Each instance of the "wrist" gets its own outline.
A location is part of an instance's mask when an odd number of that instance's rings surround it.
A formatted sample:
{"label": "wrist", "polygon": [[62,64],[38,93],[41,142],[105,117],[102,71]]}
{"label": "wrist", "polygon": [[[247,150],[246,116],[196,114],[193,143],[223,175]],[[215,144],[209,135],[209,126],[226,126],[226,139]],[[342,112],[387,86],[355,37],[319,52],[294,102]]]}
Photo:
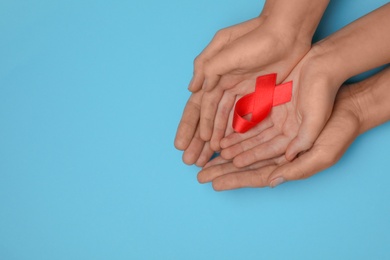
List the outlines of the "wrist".
{"label": "wrist", "polygon": [[337,92],[340,87],[347,79],[351,77],[348,70],[348,62],[342,59],[340,59],[338,53],[334,50],[338,47],[331,43],[326,45],[317,44],[313,45],[309,52],[306,56],[306,60],[304,64],[305,70],[307,74],[316,76],[323,79],[327,81],[327,85],[331,89]]}
{"label": "wrist", "polygon": [[359,134],[363,133],[385,122],[390,120],[390,104],[388,101],[390,98],[390,94],[388,90],[388,83],[390,80],[390,69],[387,69],[361,82],[353,84],[349,87],[350,97],[352,104],[353,110],[360,123]]}
{"label": "wrist", "polygon": [[293,1],[289,0],[267,0],[260,16],[265,17],[265,22],[270,24],[275,30],[280,30],[285,32],[289,32],[295,35],[297,39],[311,40],[321,18],[330,0],[319,0],[315,1],[309,0],[297,0]]}

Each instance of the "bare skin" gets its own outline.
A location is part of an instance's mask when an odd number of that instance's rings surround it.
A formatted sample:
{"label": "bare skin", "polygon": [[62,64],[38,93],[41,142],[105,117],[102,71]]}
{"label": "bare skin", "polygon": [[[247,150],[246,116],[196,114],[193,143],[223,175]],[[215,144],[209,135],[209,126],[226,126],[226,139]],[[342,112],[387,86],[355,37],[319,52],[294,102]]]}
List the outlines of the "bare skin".
{"label": "bare skin", "polygon": [[283,156],[260,162],[241,168],[236,167],[231,161],[218,157],[208,163],[198,175],[198,179],[200,183],[212,182],[214,189],[218,191],[234,189],[246,187],[274,187],[281,184],[286,181],[298,180],[310,177],[316,173],[333,165],[338,161],[358,135],[378,125],[390,120],[390,94],[388,87],[390,80],[390,69],[387,69],[362,82],[341,88],[337,96],[332,115],[321,133],[314,143],[312,148],[291,162],[287,161]]}
{"label": "bare skin", "polygon": [[[214,151],[220,151],[220,139],[232,132],[229,128],[229,114],[237,98],[252,91],[254,81],[257,76],[271,72],[278,72],[278,82],[283,81],[295,66],[310,49],[312,36],[327,5],[330,0],[323,0],[315,2],[304,0],[295,1],[279,0],[267,0],[260,16],[246,22],[220,30],[211,42],[195,60],[194,65],[194,75],[189,85],[189,90],[194,92],[187,104],[175,138],[175,148],[185,151],[183,157],[184,163],[201,165],[205,163],[203,159],[198,162],[199,157],[206,158],[210,153],[209,149],[203,149],[206,143],[210,142],[207,146]],[[198,145],[191,145],[193,138]],[[202,146],[200,139],[204,141]]]}
{"label": "bare skin", "polygon": [[[390,3],[354,22],[315,45],[300,63],[296,67],[288,78],[294,81],[293,101],[274,109],[270,117],[255,128],[245,134],[233,134],[221,140],[222,156],[226,159],[234,158],[234,162],[237,167],[242,167],[258,161],[269,159],[285,154],[286,159],[290,161],[294,159],[297,154],[309,150],[330,116],[337,91],[344,81],[354,75],[390,62],[390,35],[385,33],[390,25]],[[268,128],[261,126],[265,124],[271,126]]]}

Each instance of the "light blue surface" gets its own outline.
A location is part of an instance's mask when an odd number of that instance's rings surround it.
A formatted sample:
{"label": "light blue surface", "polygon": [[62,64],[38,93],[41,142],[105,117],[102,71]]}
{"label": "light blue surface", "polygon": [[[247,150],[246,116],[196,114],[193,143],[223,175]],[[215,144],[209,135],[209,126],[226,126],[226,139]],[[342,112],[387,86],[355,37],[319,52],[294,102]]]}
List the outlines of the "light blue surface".
{"label": "light blue surface", "polygon": [[[181,152],[174,150],[173,143],[176,127],[189,94],[186,88],[192,73],[192,61],[218,29],[256,16],[262,8],[262,1],[253,0],[244,2],[228,0],[168,1],[31,1],[14,0],[0,2],[0,260],[121,259],[390,259],[389,153],[388,154],[390,124],[383,125],[360,137],[337,165],[307,180],[285,184],[275,189],[245,189],[221,193],[214,192],[210,185],[199,185],[196,180],[197,168],[184,165],[181,161]],[[361,1],[333,0],[315,37],[319,39],[388,1]]]}

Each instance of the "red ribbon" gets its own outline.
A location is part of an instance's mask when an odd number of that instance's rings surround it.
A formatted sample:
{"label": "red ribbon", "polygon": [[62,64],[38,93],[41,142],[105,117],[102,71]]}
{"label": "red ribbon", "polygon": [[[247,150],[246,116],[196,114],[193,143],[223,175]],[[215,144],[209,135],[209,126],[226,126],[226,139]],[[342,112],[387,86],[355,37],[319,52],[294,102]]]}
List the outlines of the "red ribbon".
{"label": "red ribbon", "polygon": [[[266,118],[270,112],[273,106],[281,105],[290,101],[292,94],[292,81],[280,85],[276,85],[276,74],[267,74],[269,75],[259,76],[256,80],[255,92],[249,94],[244,96],[238,100],[235,106],[233,121],[233,129],[237,132],[244,133]],[[250,120],[245,119],[244,116],[248,115],[252,113]]]}

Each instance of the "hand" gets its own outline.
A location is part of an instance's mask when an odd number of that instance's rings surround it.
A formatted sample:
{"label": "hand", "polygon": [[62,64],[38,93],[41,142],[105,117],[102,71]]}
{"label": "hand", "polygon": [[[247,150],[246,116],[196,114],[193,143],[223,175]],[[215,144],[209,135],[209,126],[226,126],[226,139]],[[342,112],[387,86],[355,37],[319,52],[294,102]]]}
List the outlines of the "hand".
{"label": "hand", "polygon": [[[184,128],[189,131],[183,131],[180,124],[175,142],[177,148],[182,150],[198,130],[202,140],[209,141],[211,149],[215,151],[221,150],[219,144],[222,137],[230,132],[228,116],[237,98],[252,91],[256,76],[270,72],[275,72],[279,74],[278,83],[286,76],[310,48],[312,36],[327,5],[328,0],[320,0],[316,2],[305,0],[300,0],[292,2],[274,0],[266,2],[260,17],[248,21],[222,30],[217,33],[212,41],[194,61],[194,75],[189,86],[190,91],[197,92],[203,87],[209,91],[216,85],[221,86],[212,93],[205,93],[201,102],[201,114],[197,111],[191,112],[194,106],[187,108],[188,112],[184,114],[181,122],[192,121],[201,123],[193,123],[193,129]],[[191,119],[183,118],[191,114]],[[198,120],[194,120],[194,115],[198,116]]]}
{"label": "hand", "polygon": [[[203,140],[207,141],[211,140],[212,148],[219,151],[219,142],[226,129],[226,125],[216,124],[214,121],[222,116],[220,110],[230,111],[233,107],[235,99],[253,91],[255,79],[259,76],[273,72],[277,73],[278,77],[278,83],[285,79],[294,67],[310,49],[311,39],[297,40],[296,35],[291,32],[279,31],[272,27],[272,25],[264,21],[255,29],[232,42],[204,63],[203,70],[206,76],[203,85],[203,89],[210,91],[205,93],[203,97],[201,107],[200,130],[200,135]],[[227,97],[222,98],[223,95],[227,95]]]}
{"label": "hand", "polygon": [[345,86],[340,90],[336,100],[333,113],[328,122],[311,149],[298,157],[294,161],[289,162],[282,156],[241,168],[237,168],[232,162],[219,157],[208,163],[198,175],[199,182],[203,183],[212,181],[214,189],[218,191],[247,187],[262,187],[269,186],[274,187],[286,181],[297,180],[307,178],[320,171],[333,165],[338,161],[358,135],[361,128],[361,109],[359,104],[356,100],[355,95],[352,91],[353,86]]}
{"label": "hand", "polygon": [[176,134],[175,143],[174,143],[176,148],[184,151],[183,156],[183,162],[189,165],[195,164],[198,166],[203,166],[209,161],[212,156],[214,152],[210,148],[210,144],[200,139],[198,123],[200,111],[200,104],[203,93],[203,91],[201,91],[192,94],[189,99],[184,110],[183,115]]}
{"label": "hand", "polygon": [[250,165],[256,162],[281,156],[285,154],[287,160],[292,161],[298,153],[310,149],[316,139],[326,123],[331,113],[338,88],[341,83],[332,80],[331,74],[326,71],[331,64],[326,64],[317,56],[318,46],[314,46],[311,50],[304,58],[294,69],[291,74],[287,77],[286,81],[293,80],[293,91],[292,100],[287,103],[273,108],[269,116],[254,128],[243,134],[234,133],[228,136],[221,141],[221,156],[226,159],[234,159],[233,162],[237,167],[242,167]]}
{"label": "hand", "polygon": [[[215,151],[220,151],[220,140],[226,135],[226,131],[232,132],[228,127],[229,114],[238,98],[253,91],[255,82],[257,76],[273,72],[278,73],[278,82],[282,81],[310,48],[310,38],[307,37],[297,38],[293,32],[278,31],[273,28],[271,24],[258,18],[257,20],[252,20],[240,25],[222,30],[218,33],[210,44],[195,61],[195,70],[194,77],[190,85],[190,89],[196,90],[200,88],[200,83],[209,72],[207,71],[213,71],[218,74],[223,74],[218,81],[218,86],[211,91],[204,93],[201,103],[199,128],[201,140],[210,141],[211,148]],[[237,35],[241,35],[243,31],[247,31],[255,25],[258,25],[255,28],[233,41],[232,41]],[[236,32],[238,29],[242,29],[241,34]],[[208,82],[207,76],[204,82]]]}
{"label": "hand", "polygon": [[[236,156],[240,153],[245,152],[234,159],[235,166],[245,166],[257,160],[265,159],[272,155],[276,156],[286,149],[286,159],[291,160],[299,153],[309,149],[322,129],[331,112],[332,102],[336,94],[338,86],[350,77],[389,62],[390,52],[389,44],[390,36],[384,33],[390,25],[390,4],[387,4],[354,22],[327,38],[316,44],[300,63],[302,65],[298,74],[295,69],[289,78],[294,79],[294,93],[292,103],[295,107],[290,105],[282,106],[288,110],[280,112],[282,108],[276,107],[271,115],[271,128],[264,131],[257,129],[243,136],[232,135],[221,142],[222,148],[229,148],[222,151],[222,156],[228,159]],[[296,135],[287,147],[286,143],[290,137]],[[278,143],[274,140],[279,137]],[[234,145],[240,142],[240,145]]]}
{"label": "hand", "polygon": [[[184,110],[182,118],[179,124],[174,143],[177,149],[185,151],[183,155],[183,161],[187,164],[192,164],[196,163],[198,166],[202,166],[212,157],[213,151],[209,148],[211,144],[200,139],[200,131],[199,126],[201,102],[204,92],[200,89],[204,79],[203,76],[203,62],[207,60],[229,43],[246,33],[252,30],[260,24],[261,18],[256,18],[251,20],[222,30],[215,35],[214,39],[195,60],[194,72],[194,76],[190,84],[189,89],[194,92],[189,99]],[[220,119],[227,119],[227,115]],[[223,93],[217,93],[220,97]],[[205,147],[204,152],[202,152],[204,147]]]}

